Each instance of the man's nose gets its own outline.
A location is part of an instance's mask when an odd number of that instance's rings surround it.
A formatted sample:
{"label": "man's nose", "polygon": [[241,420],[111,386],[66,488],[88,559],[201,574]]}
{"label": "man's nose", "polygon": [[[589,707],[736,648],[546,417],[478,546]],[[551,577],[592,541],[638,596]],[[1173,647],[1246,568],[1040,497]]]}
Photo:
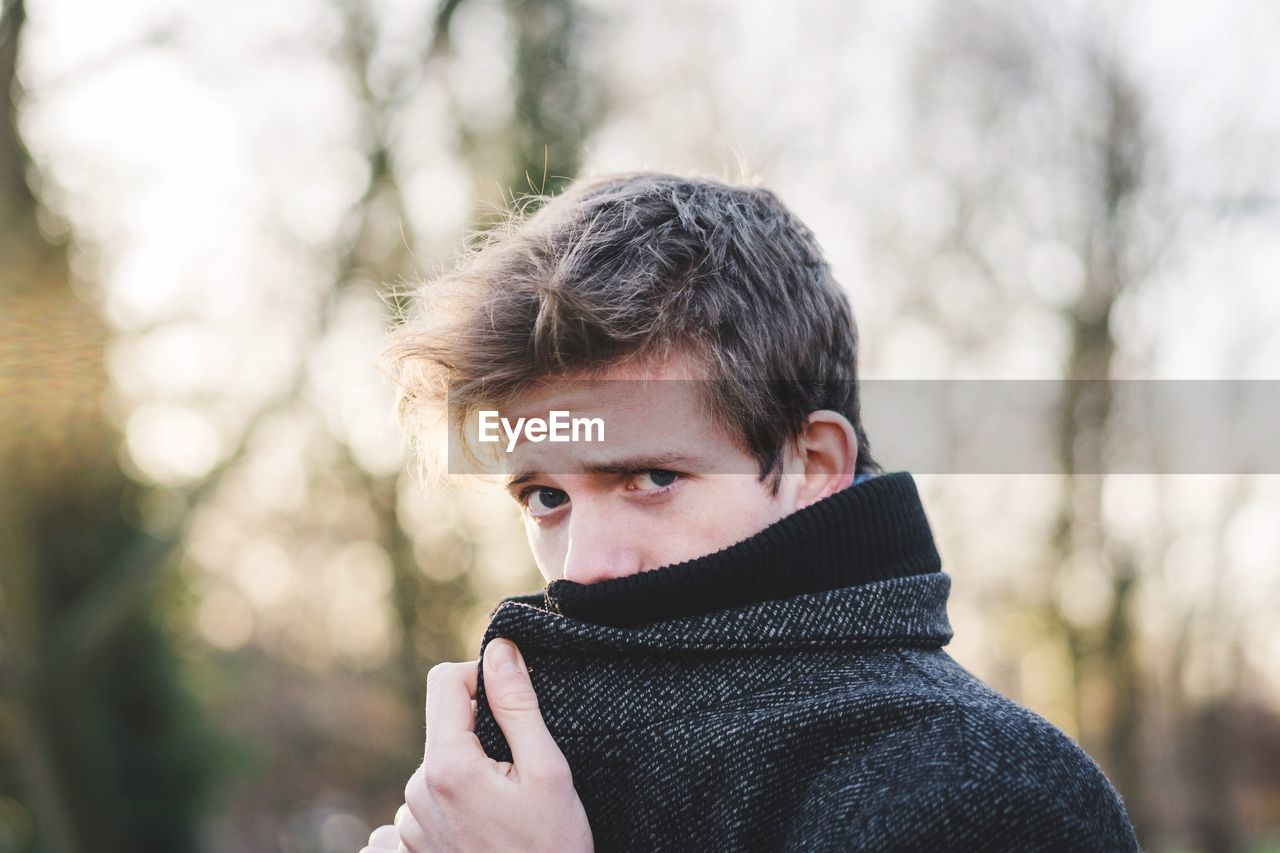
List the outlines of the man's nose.
{"label": "man's nose", "polygon": [[628,530],[608,517],[592,517],[590,512],[583,512],[583,506],[574,507],[569,520],[569,538],[563,571],[563,578],[579,583],[589,584],[608,579],[638,573],[643,567],[641,552]]}

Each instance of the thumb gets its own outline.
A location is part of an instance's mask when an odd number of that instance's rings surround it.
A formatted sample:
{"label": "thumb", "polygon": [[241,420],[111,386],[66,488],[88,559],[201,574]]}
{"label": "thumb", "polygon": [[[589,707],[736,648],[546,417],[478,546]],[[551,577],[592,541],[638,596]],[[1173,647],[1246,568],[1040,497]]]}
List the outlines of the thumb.
{"label": "thumb", "polygon": [[483,660],[484,686],[493,715],[510,747],[516,772],[537,776],[543,772],[560,770],[566,761],[544,723],[526,664],[516,645],[507,638],[493,638],[485,648]]}

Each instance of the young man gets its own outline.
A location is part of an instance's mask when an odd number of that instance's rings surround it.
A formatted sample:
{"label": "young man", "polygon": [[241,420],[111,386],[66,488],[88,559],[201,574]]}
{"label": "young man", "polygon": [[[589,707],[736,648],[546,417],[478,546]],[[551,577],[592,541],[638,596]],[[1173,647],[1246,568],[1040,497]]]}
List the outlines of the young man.
{"label": "young man", "polygon": [[949,586],[911,475],[879,472],[862,426],[857,379],[857,336],[850,306],[809,230],[766,189],[642,172],[582,183],[505,230],[426,291],[386,350],[397,370],[400,419],[414,439],[445,402],[454,436],[474,435],[474,420],[487,410],[519,425],[559,409],[600,419],[609,442],[544,442],[545,433],[510,431],[502,461],[546,589],[506,599],[493,611],[478,661],[440,664],[428,676],[426,757],[409,782],[397,824],[374,832],[368,850],[873,850],[1137,850],[1121,799],[1099,768],[1072,740],[1037,715],[992,691],[941,649],[953,636],[945,613]]}

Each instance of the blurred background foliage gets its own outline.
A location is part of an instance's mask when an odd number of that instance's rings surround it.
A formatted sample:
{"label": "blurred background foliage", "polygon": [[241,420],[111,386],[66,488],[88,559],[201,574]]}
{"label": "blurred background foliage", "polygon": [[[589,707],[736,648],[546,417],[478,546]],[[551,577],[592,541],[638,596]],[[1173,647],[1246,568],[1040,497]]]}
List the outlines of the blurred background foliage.
{"label": "blurred background foliage", "polygon": [[[413,286],[453,260],[465,236],[529,190],[554,191],[577,175],[642,168],[758,175],[813,226],[853,299],[864,340],[865,377],[1279,379],[1280,69],[1272,59],[1280,12],[1272,2],[997,4],[975,0],[890,4],[564,0],[280,0],[273,2],[3,0],[0,35],[0,851],[351,851],[392,815],[420,755],[425,671],[436,661],[471,659],[496,600],[540,587],[511,501],[479,485],[414,483],[390,417],[390,390],[372,365],[384,330]],[[1076,736],[1118,784],[1148,850],[1280,850],[1280,484],[1275,477],[1066,475],[919,477],[954,585],[952,654],[982,677]],[[1051,429],[1064,472],[1099,470],[1115,408],[1103,385],[1083,384]]]}

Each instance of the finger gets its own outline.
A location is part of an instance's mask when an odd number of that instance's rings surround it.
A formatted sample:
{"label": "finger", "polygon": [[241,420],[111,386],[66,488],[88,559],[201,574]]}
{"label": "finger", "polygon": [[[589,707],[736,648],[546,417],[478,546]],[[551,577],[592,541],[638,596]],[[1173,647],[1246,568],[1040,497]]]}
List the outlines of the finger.
{"label": "finger", "polygon": [[517,774],[541,777],[561,773],[567,769],[567,763],[547,728],[540,711],[535,693],[522,656],[514,643],[504,638],[495,638],[486,646],[484,654],[484,682],[487,698],[495,719],[510,747]]}
{"label": "finger", "polygon": [[383,825],[374,830],[370,836],[367,849],[376,850],[387,850],[394,851],[399,843],[398,833],[394,825]]}
{"label": "finger", "polygon": [[427,727],[424,760],[433,755],[440,755],[456,750],[470,751],[470,755],[483,755],[483,749],[474,733],[474,718],[471,711],[471,702],[476,692],[478,666],[475,662],[437,664],[429,671],[427,680],[426,717]]}
{"label": "finger", "polygon": [[428,853],[428,843],[425,832],[409,809],[402,805],[397,812],[395,822],[400,848],[405,849],[412,853]]}

